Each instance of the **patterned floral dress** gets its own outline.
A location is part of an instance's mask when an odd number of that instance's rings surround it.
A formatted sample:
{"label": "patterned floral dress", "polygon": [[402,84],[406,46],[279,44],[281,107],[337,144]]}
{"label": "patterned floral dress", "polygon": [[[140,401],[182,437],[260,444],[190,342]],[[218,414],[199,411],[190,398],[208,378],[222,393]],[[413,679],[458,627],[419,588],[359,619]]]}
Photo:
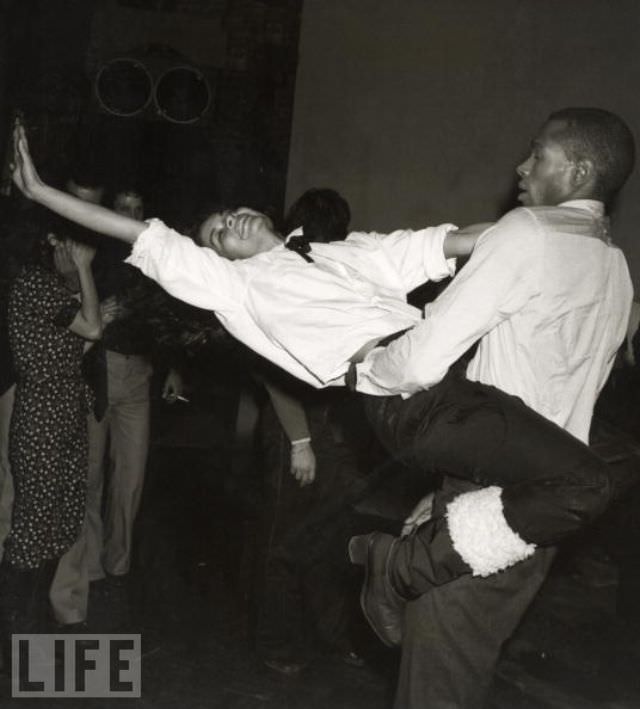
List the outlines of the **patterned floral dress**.
{"label": "patterned floral dress", "polygon": [[10,431],[10,460],[15,489],[15,497],[11,531],[5,543],[5,558],[11,565],[23,569],[37,568],[41,561],[60,557],[77,539],[83,519],[86,488],[88,450],[86,420],[88,397],[81,370],[84,340],[68,329],[81,304],[67,288],[58,273],[34,265],[22,271],[13,284],[9,298],[9,336],[17,377],[17,384]]}

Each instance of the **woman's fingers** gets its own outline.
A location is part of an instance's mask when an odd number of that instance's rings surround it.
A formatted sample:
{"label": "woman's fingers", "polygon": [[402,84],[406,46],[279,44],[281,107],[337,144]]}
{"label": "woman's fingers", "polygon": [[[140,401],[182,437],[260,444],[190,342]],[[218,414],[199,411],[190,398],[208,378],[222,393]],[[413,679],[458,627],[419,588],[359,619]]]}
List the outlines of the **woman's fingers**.
{"label": "woman's fingers", "polygon": [[14,164],[12,167],[12,175],[15,182],[19,188],[29,196],[30,190],[38,184],[39,178],[31,157],[29,146],[24,126],[20,121],[16,121],[13,134],[14,140]]}

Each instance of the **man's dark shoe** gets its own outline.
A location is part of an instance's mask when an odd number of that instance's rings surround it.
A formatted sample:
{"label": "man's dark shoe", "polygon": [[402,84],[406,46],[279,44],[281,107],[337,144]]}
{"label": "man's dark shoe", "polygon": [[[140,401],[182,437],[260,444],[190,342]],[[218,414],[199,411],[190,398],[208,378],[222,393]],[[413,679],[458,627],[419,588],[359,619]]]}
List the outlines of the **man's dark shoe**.
{"label": "man's dark shoe", "polygon": [[349,543],[349,555],[351,562],[365,567],[365,577],[360,598],[362,610],[369,623],[383,643],[391,647],[400,645],[402,641],[405,601],[393,588],[389,574],[389,563],[392,552],[398,541],[394,536],[380,532],[374,532],[370,534],[352,537]]}
{"label": "man's dark shoe", "polygon": [[339,658],[343,663],[352,667],[361,668],[365,666],[365,660],[358,654],[353,650],[348,650],[338,654]]}
{"label": "man's dark shoe", "polygon": [[282,675],[289,676],[293,676],[298,674],[305,668],[307,663],[303,661],[288,660],[280,659],[264,659],[263,662],[266,667]]}

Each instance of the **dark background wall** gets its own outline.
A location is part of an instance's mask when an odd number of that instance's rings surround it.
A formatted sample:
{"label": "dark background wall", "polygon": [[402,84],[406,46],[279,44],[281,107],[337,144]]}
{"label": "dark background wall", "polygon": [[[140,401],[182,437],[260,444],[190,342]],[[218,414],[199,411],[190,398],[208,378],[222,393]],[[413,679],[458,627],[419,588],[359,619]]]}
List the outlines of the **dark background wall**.
{"label": "dark background wall", "polygon": [[[301,0],[57,0],[0,0],[0,136],[7,136],[10,117],[16,107],[26,114],[33,151],[39,167],[47,177],[60,182],[82,162],[81,172],[91,172],[113,189],[134,183],[144,192],[150,212],[183,226],[206,204],[249,204],[278,214],[284,203]],[[214,100],[198,121],[184,125],[161,119],[152,106],[133,117],[110,116],[96,101],[94,88],[97,72],[114,57],[132,57],[151,67],[154,80],[167,66],[186,64],[196,67],[210,84]]]}
{"label": "dark background wall", "polygon": [[[532,134],[551,110],[569,105],[596,105],[621,113],[639,138],[640,110],[640,5],[637,0],[407,0],[395,3],[376,0],[304,0],[287,193],[288,201],[310,186],[334,186],[351,201],[355,228],[381,230],[451,220],[461,223],[495,218],[504,208],[513,204],[514,167],[525,155]],[[636,283],[640,287],[640,218],[639,181],[637,171],[622,198],[616,225],[617,240],[628,254]]]}
{"label": "dark background wall", "polygon": [[[86,157],[95,151],[110,180],[117,182],[129,163],[140,172],[153,210],[165,209],[167,219],[188,218],[202,202],[244,203],[278,212],[288,202],[308,187],[321,185],[338,187],[352,203],[355,228],[387,229],[452,219],[461,223],[494,217],[513,203],[514,167],[525,154],[529,138],[550,110],[569,104],[600,105],[622,113],[635,131],[640,117],[640,66],[637,44],[640,28],[639,0],[401,0],[161,0],[0,0],[0,152],[5,142],[12,108],[23,107],[30,118],[35,154],[47,173],[64,176],[77,153]],[[191,126],[175,126],[148,116],[115,120],[96,109],[91,90],[96,70],[111,57],[143,49],[153,43],[168,46],[200,68],[212,83],[214,102],[201,121]],[[640,286],[640,251],[635,234],[640,218],[637,172],[619,204],[616,235],[628,254],[636,283]],[[295,111],[290,147],[290,127],[297,67]],[[298,36],[301,5],[303,13],[299,47]]]}

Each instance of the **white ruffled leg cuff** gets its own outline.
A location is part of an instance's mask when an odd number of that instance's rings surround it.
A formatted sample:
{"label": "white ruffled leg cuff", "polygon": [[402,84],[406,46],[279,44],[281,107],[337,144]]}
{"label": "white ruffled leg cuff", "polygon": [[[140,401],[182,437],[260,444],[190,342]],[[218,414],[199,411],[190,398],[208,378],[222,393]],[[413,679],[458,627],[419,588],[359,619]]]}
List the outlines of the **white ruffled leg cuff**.
{"label": "white ruffled leg cuff", "polygon": [[536,546],[525,542],[517,533],[510,528],[504,516],[501,495],[502,489],[496,485],[460,494],[447,507],[447,515],[448,527],[454,549],[471,568],[473,575],[485,577],[509,567],[529,557],[534,553]]}

